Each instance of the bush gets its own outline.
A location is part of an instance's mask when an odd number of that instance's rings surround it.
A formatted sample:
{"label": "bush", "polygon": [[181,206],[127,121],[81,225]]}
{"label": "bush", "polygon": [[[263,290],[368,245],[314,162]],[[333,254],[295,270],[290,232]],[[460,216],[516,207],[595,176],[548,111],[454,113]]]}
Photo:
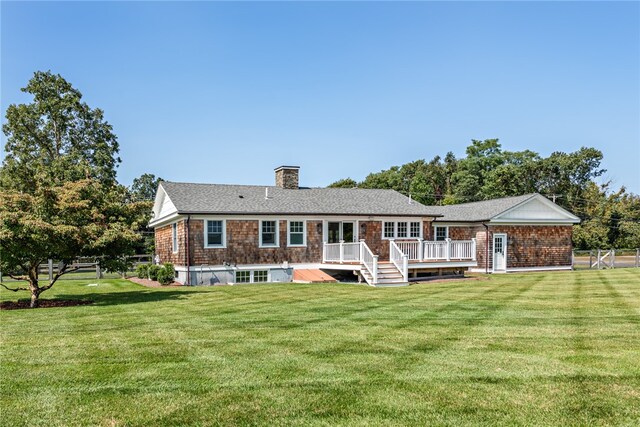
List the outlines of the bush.
{"label": "bush", "polygon": [[158,274],[162,267],[158,265],[149,265],[148,270],[148,278],[155,281],[158,280]]}
{"label": "bush", "polygon": [[164,263],[164,269],[169,273],[172,278],[175,278],[175,274],[176,274],[174,267],[172,263]]}
{"label": "bush", "polygon": [[167,263],[158,271],[157,278],[158,282],[162,285],[169,285],[174,281],[175,277],[175,272],[172,264]]}
{"label": "bush", "polygon": [[148,269],[149,265],[147,264],[139,264],[136,268],[136,276],[141,279],[147,279],[148,277]]}

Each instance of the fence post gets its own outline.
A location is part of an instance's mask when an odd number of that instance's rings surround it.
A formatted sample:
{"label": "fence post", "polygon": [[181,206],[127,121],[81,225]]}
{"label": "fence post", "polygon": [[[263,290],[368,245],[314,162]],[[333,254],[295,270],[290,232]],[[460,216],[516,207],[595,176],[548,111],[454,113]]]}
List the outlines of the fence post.
{"label": "fence post", "polygon": [[571,270],[574,270],[574,265],[575,253],[573,249],[572,248],[571,259]]}
{"label": "fence post", "polygon": [[418,245],[419,243],[418,250],[418,260],[421,261],[424,259],[424,247],[423,243],[424,239],[420,238],[418,238]]}
{"label": "fence post", "polygon": [[446,238],[446,260],[449,261],[450,261],[451,257],[451,240],[450,238]]}
{"label": "fence post", "polygon": [[593,258],[593,250],[590,250],[589,253],[589,269],[591,269],[593,265],[592,256]]}
{"label": "fence post", "polygon": [[610,267],[611,269],[615,268],[615,249],[611,249],[610,256]]}
{"label": "fence post", "polygon": [[342,264],[344,261],[344,242],[342,239],[339,244],[339,255],[340,263]]}
{"label": "fence post", "polygon": [[636,268],[640,267],[640,248],[637,248],[636,251],[635,266]]}
{"label": "fence post", "polygon": [[598,249],[597,252],[597,268],[598,270],[601,269],[601,264],[600,266],[601,260],[600,262],[601,256],[601,249]]}
{"label": "fence post", "polygon": [[49,282],[50,284],[53,279],[53,261],[52,259],[48,259],[48,269]]}
{"label": "fence post", "polygon": [[102,274],[99,263],[97,261],[96,263],[96,277],[97,279],[101,279],[102,278]]}

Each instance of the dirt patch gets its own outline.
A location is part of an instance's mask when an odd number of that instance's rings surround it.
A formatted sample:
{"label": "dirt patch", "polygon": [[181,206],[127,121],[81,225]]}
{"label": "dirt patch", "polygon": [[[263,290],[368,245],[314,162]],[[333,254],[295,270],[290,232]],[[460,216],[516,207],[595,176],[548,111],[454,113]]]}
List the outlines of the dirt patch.
{"label": "dirt patch", "polygon": [[147,279],[142,279],[135,277],[128,277],[127,280],[143,286],[152,288],[167,287],[176,287],[183,286],[183,285],[177,282],[172,282],[171,284],[167,285],[161,285],[159,282]]}
{"label": "dirt patch", "polygon": [[[37,308],[64,307],[87,305],[93,304],[94,301],[88,300],[40,300]],[[5,310],[30,309],[30,300],[20,300],[18,301],[6,301],[0,302],[0,310]]]}

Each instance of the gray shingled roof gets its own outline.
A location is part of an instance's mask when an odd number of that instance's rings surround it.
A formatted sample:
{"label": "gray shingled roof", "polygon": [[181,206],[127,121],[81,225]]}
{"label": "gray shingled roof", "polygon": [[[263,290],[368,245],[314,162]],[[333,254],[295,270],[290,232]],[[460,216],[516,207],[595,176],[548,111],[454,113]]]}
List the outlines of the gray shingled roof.
{"label": "gray shingled roof", "polygon": [[536,194],[527,194],[527,195],[508,197],[476,202],[443,206],[430,206],[429,210],[435,213],[443,216],[436,221],[474,222],[487,221],[496,216],[536,196]]}
{"label": "gray shingled roof", "polygon": [[[272,186],[258,186],[178,183],[165,181],[160,184],[176,207],[179,213],[204,214],[222,213],[227,214],[316,214],[400,216],[437,216],[433,209],[416,202],[393,190],[371,189],[315,188],[285,189]],[[265,188],[268,188],[269,199],[265,201]]]}

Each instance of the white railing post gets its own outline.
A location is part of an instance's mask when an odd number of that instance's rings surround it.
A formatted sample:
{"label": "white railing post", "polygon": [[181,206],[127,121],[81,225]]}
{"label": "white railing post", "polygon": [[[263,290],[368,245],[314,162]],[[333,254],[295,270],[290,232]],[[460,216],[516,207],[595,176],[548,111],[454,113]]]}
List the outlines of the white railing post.
{"label": "white railing post", "polygon": [[449,238],[444,239],[446,240],[446,260],[449,261],[451,260],[451,239]]}
{"label": "white railing post", "polygon": [[323,246],[322,253],[323,263],[326,263],[326,258],[327,246],[326,248],[327,243],[325,242],[323,242]]}
{"label": "white railing post", "polygon": [[364,260],[364,251],[365,239],[360,239],[359,242],[360,242],[359,249],[359,261],[362,263]]}
{"label": "white railing post", "polygon": [[339,262],[342,264],[344,261],[344,242],[342,239],[339,244]]}
{"label": "white railing post", "polygon": [[420,261],[424,260],[424,251],[423,240],[422,238],[418,238],[418,260]]}
{"label": "white railing post", "polygon": [[408,255],[403,255],[403,273],[404,281],[407,282],[408,282]]}
{"label": "white railing post", "polygon": [[472,238],[471,241],[472,241],[471,250],[472,251],[471,256],[472,261],[476,261],[477,259],[477,253],[476,255],[477,245],[476,238]]}
{"label": "white railing post", "polygon": [[373,273],[372,271],[373,283],[374,285],[377,284],[378,274],[378,260],[379,256],[378,255],[374,255],[373,258]]}

